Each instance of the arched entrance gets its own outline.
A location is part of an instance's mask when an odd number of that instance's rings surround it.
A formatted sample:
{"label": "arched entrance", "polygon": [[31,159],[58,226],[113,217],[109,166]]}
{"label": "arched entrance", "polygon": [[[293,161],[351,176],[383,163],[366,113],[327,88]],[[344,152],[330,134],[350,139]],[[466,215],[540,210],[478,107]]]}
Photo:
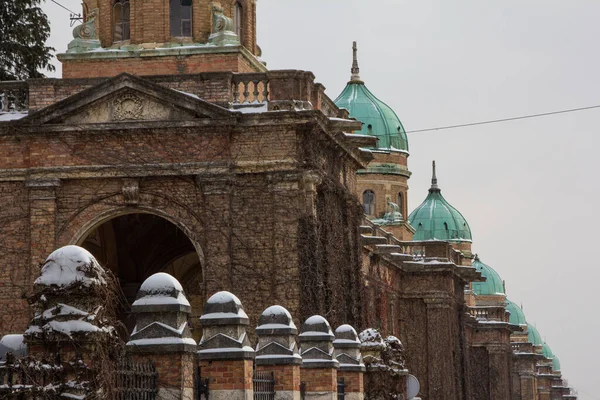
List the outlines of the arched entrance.
{"label": "arched entrance", "polygon": [[138,290],[145,279],[157,272],[167,272],[180,281],[192,306],[193,315],[200,315],[203,306],[202,287],[202,263],[197,248],[183,231],[174,224],[166,219],[150,213],[128,213],[105,220],[88,230],[81,238],[77,244],[85,248],[93,254],[101,265],[113,272],[119,282],[127,303],[120,310],[121,319],[130,333],[133,328],[133,320],[129,313],[129,307],[135,299]]}

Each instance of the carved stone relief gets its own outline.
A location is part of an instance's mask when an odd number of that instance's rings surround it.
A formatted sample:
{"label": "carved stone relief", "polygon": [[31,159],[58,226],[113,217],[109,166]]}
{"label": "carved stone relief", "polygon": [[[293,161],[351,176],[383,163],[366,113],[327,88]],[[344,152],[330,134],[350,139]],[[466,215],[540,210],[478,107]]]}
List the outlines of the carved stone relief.
{"label": "carved stone relief", "polygon": [[138,120],[142,118],[143,114],[143,100],[138,96],[132,93],[126,93],[114,99],[113,106],[113,120],[117,121],[130,120]]}

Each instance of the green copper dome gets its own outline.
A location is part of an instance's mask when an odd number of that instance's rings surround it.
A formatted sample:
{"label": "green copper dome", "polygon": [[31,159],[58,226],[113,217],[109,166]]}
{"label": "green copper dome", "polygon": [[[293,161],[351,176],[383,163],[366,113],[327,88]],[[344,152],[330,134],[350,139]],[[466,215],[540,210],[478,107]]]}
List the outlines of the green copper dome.
{"label": "green copper dome", "polygon": [[554,355],[551,350],[549,346],[544,342],[542,346],[542,354],[548,359],[553,359],[554,357]]}
{"label": "green copper dome", "polygon": [[472,286],[473,288],[473,292],[478,295],[504,295],[505,293],[503,281],[497,272],[492,268],[486,264],[482,263],[477,255],[471,265],[486,278],[486,282],[473,282]]}
{"label": "green copper dome", "polygon": [[552,368],[554,372],[560,372],[561,370],[561,365],[559,359],[555,354],[554,357],[552,361]]}
{"label": "green copper dome", "polygon": [[510,300],[506,298],[506,310],[510,312],[510,317],[509,322],[514,325],[525,326],[527,325],[526,319],[523,310],[516,304]]}
{"label": "green copper dome", "polygon": [[459,242],[471,241],[472,239],[470,228],[466,220],[460,212],[448,203],[442,195],[437,183],[434,160],[433,165],[433,171],[432,184],[427,197],[423,203],[414,210],[409,216],[409,221],[416,231],[412,240],[439,240]]}
{"label": "green copper dome", "polygon": [[345,88],[335,101],[335,103],[338,107],[347,109],[351,117],[355,118],[363,123],[362,130],[354,133],[374,136],[378,138],[377,148],[386,150],[408,152],[408,144],[406,132],[400,120],[394,111],[386,104],[377,98],[366,86],[363,81],[360,80],[358,64],[356,56],[356,41],[353,46],[354,56],[354,60],[352,70],[352,77]]}
{"label": "green copper dome", "polygon": [[544,343],[542,340],[541,336],[536,328],[531,324],[529,323],[527,324],[528,328],[528,341],[533,344],[538,346],[542,346]]}

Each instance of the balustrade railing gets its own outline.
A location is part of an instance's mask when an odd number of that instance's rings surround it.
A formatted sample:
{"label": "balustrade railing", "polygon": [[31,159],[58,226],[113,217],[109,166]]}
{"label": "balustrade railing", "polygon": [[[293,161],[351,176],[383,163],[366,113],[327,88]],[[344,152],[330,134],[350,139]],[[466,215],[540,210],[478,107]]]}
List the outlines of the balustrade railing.
{"label": "balustrade railing", "polygon": [[469,311],[471,315],[475,318],[479,320],[493,321],[500,322],[508,322],[506,315],[505,308],[502,306],[477,306],[473,307],[469,307]]}
{"label": "balustrade railing", "polygon": [[17,112],[26,111],[29,106],[29,91],[28,84],[23,81],[2,81],[0,84],[0,112]]}
{"label": "balustrade railing", "polygon": [[247,74],[234,74],[232,81],[232,86],[233,104],[265,103],[269,101],[269,82],[266,73],[249,73]]}

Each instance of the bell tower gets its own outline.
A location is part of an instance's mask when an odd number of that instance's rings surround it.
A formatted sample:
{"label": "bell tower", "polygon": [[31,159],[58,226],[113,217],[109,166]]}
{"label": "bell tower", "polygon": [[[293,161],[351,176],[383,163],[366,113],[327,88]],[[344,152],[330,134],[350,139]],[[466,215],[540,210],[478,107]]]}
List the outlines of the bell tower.
{"label": "bell tower", "polygon": [[256,42],[256,0],[83,0],[84,22],[75,28],[66,52],[57,56],[63,64],[63,78],[83,78],[113,76],[123,72],[139,75],[167,75],[222,71],[241,72],[257,72],[266,70],[265,65],[258,60],[261,51]]}

